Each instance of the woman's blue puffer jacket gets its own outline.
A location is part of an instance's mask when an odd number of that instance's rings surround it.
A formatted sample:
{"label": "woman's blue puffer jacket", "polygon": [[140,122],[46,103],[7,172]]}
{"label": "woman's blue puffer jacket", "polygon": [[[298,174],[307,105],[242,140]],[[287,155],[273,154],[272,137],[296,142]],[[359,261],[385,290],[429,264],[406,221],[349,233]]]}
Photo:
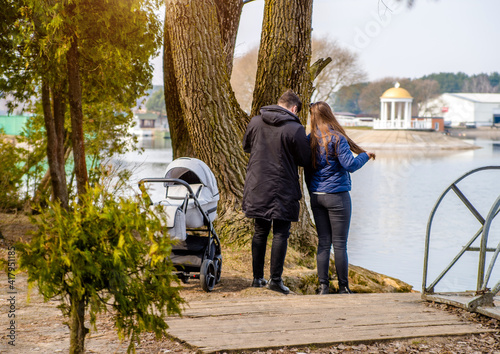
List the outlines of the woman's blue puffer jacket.
{"label": "woman's blue puffer jacket", "polygon": [[[331,140],[328,145],[329,152],[328,157],[328,163],[325,155],[324,148],[320,146],[318,150],[314,152],[316,155],[316,167],[306,172],[306,181],[308,186],[309,192],[332,193],[337,193],[351,190],[351,182],[350,173],[360,169],[369,159],[367,153],[362,153],[355,157],[351,151],[347,139],[339,133],[338,138],[340,138],[336,157],[334,153],[337,137],[336,135],[332,135]],[[310,139],[310,135],[307,137]]]}

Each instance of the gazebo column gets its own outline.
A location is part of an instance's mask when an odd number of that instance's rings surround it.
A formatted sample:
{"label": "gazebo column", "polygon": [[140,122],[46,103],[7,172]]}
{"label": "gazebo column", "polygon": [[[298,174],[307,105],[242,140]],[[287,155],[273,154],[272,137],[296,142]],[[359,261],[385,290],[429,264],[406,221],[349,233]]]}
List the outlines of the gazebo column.
{"label": "gazebo column", "polygon": [[394,127],[395,121],[395,103],[393,100],[391,103],[391,119],[390,117],[391,123],[391,128]]}
{"label": "gazebo column", "polygon": [[411,128],[411,102],[407,101],[406,103],[405,101],[405,112],[406,128]]}

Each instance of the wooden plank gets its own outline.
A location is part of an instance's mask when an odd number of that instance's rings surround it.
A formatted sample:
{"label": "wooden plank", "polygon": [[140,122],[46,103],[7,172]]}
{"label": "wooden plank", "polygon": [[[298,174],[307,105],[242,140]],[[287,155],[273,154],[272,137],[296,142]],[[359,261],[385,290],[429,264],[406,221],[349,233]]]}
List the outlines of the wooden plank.
{"label": "wooden plank", "polygon": [[[196,301],[188,303],[186,307],[187,310],[203,309],[210,308],[212,312],[225,311],[232,306],[240,308],[243,306],[251,306],[267,308],[272,308],[274,304],[279,305],[285,301],[288,305],[300,304],[302,307],[309,306],[313,307],[317,306],[318,302],[330,307],[359,306],[365,306],[367,302],[374,303],[387,303],[387,301],[398,303],[412,303],[416,301],[420,301],[420,294],[416,293],[397,294],[370,294],[332,295],[322,296],[318,295],[298,296],[271,296],[253,297],[236,299],[208,300]],[[279,311],[284,310],[281,307]]]}
{"label": "wooden plank", "polygon": [[436,330],[436,327],[430,326],[409,327],[385,326],[375,331],[371,328],[328,328],[311,330],[305,329],[301,331],[293,331],[285,330],[270,332],[268,328],[263,327],[260,332],[242,333],[235,332],[231,333],[213,333],[218,327],[212,327],[212,333],[203,333],[188,342],[204,351],[235,350],[279,347],[288,346],[301,346],[315,344],[329,344],[347,342],[360,342],[393,339],[447,335],[462,335],[472,333],[480,333],[485,332],[476,328],[471,330],[467,325],[457,324],[459,325],[448,325],[444,329]]}
{"label": "wooden plank", "polygon": [[485,307],[479,306],[475,311],[486,316],[500,320],[500,308],[498,307]]}
{"label": "wooden plank", "polygon": [[[346,330],[340,331],[337,329],[328,329],[311,331],[293,332],[284,331],[281,333],[271,333],[264,331],[257,333],[233,333],[215,337],[209,335],[190,342],[190,344],[195,346],[204,352],[213,352],[227,350],[236,350],[272,348],[277,348],[285,346],[328,345],[339,343],[350,343],[369,342],[378,340],[401,339],[416,337],[426,337],[443,335],[436,332],[435,328],[431,327],[423,327],[416,331],[412,328],[403,329],[399,328],[384,328],[384,332],[374,335],[372,330],[355,329],[350,331]],[[446,327],[446,335],[463,335],[471,333],[482,333],[485,331],[470,331],[464,326],[457,325]]]}
{"label": "wooden plank", "polygon": [[339,317],[336,313],[329,318],[325,317],[321,318],[300,316],[288,317],[280,317],[246,316],[219,318],[211,318],[202,320],[194,321],[181,320],[180,323],[169,322],[170,327],[178,331],[195,332],[202,331],[213,322],[216,321],[218,330],[222,332],[254,332],[256,327],[260,332],[260,328],[265,320],[269,319],[272,323],[269,327],[268,331],[280,330],[284,328],[288,330],[303,330],[305,325],[309,329],[330,328],[339,327],[337,328],[371,327],[375,328],[385,326],[437,326],[452,325],[456,324],[456,318],[431,314],[433,316],[416,316],[409,314],[405,316],[388,316],[384,317],[371,315],[367,316],[349,316]]}
{"label": "wooden plank", "polygon": [[[450,305],[468,310],[468,302],[475,296],[474,292],[467,292],[465,293],[447,293],[425,294],[421,297],[429,301],[433,301]],[[494,318],[500,320],[500,297],[496,296],[493,299],[493,307],[485,306],[478,306],[474,311],[489,317]]]}
{"label": "wooden plank", "polygon": [[359,342],[386,339],[395,339],[447,335],[459,335],[471,333],[482,333],[490,331],[472,323],[464,322],[453,314],[423,305],[420,294],[355,294],[351,295],[311,296],[268,296],[237,299],[228,299],[191,302],[185,312],[183,318],[168,318],[169,334],[194,346],[205,352],[228,350],[238,350],[319,344],[324,345],[343,342]]}

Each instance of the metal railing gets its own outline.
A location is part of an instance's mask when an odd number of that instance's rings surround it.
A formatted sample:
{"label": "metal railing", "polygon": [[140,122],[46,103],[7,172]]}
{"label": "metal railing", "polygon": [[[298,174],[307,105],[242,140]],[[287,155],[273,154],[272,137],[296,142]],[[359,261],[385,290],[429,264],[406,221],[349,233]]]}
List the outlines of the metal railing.
{"label": "metal railing", "polygon": [[[489,170],[500,170],[500,166],[486,166],[469,171],[453,182],[441,195],[438,199],[429,217],[426,231],[424,261],[422,289],[423,297],[427,295],[434,294],[434,288],[448,272],[466,251],[479,252],[479,260],[476,291],[473,298],[466,302],[464,307],[473,311],[478,306],[493,306],[493,298],[500,290],[500,281],[496,283],[492,289],[488,288],[488,284],[497,258],[500,251],[500,242],[496,248],[487,247],[490,227],[493,220],[500,212],[500,195],[496,200],[491,207],[485,219],[462,192],[456,184],[472,174],[482,171]],[[442,201],[450,190],[454,192],[479,222],[482,225],[469,241],[459,252],[455,257],[430,285],[427,286],[427,282],[429,258],[431,229],[433,220],[437,210]],[[493,257],[485,274],[486,256],[486,252],[493,252]],[[474,242],[480,237],[481,235],[480,247],[471,247]]]}
{"label": "metal railing", "polygon": [[431,130],[434,128],[433,125],[432,118],[422,120],[412,120],[408,122],[402,119],[390,120],[382,121],[384,120],[374,119],[373,124],[374,129],[403,129],[426,130]]}

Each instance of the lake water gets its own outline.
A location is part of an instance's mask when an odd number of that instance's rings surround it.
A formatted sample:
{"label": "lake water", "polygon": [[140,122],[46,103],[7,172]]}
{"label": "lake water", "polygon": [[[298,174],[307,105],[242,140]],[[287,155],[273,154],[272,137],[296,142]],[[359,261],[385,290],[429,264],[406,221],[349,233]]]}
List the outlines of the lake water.
{"label": "lake water", "polygon": [[[492,165],[500,165],[500,142],[475,139],[474,143],[482,149],[465,151],[427,152],[378,151],[376,161],[370,161],[360,170],[352,174],[353,188],[352,192],[353,212],[348,244],[349,262],[353,264],[400,279],[412,285],[419,292],[422,287],[423,259],[426,228],[430,213],[441,193],[454,181],[465,173],[475,168]],[[431,235],[428,286],[479,229],[480,224],[452,191],[441,204],[434,219]],[[141,145],[145,150],[144,154],[132,153],[122,156],[121,165],[134,170],[131,183],[135,186],[140,178],[163,176],[167,165],[172,159],[170,140],[159,137],[141,139]],[[500,170],[478,172],[457,185],[485,218],[500,192]],[[437,287],[435,291],[452,291],[475,290],[477,281],[478,252],[467,252]],[[488,247],[496,247],[500,241],[500,216],[491,225]],[[500,279],[500,260],[488,285],[492,288]],[[476,241],[473,246],[480,245]]]}
{"label": "lake water", "polygon": [[[422,287],[423,265],[426,229],[430,213],[441,193],[453,182],[467,172],[475,168],[492,165],[500,165],[500,143],[478,139],[475,143],[483,148],[475,150],[443,153],[379,153],[376,161],[370,161],[360,170],[352,174],[353,188],[351,194],[353,202],[353,212],[349,242],[349,254],[351,263],[400,279],[412,285],[420,291]],[[431,284],[479,229],[481,225],[453,192],[449,192],[437,210],[431,229],[429,268],[427,285]],[[492,205],[500,194],[500,170],[477,172],[457,185],[485,219]],[[436,291],[460,291],[476,289],[479,252],[466,252],[450,272],[436,287]],[[489,247],[496,247],[499,241],[500,219],[493,221],[489,236]],[[493,287],[500,278],[500,260],[489,283]],[[475,242],[472,246],[478,246],[480,242]]]}

